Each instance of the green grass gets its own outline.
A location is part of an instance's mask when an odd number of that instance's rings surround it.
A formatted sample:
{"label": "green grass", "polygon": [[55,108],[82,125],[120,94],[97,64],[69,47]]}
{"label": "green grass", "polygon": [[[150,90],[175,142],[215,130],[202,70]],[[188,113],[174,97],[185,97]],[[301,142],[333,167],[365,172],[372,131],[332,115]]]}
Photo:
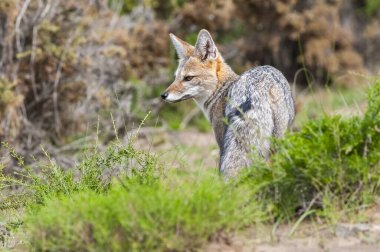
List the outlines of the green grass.
{"label": "green grass", "polygon": [[380,189],[380,80],[370,90],[368,100],[368,108],[363,117],[356,116],[346,119],[339,116],[326,116],[319,120],[307,122],[297,133],[290,133],[282,140],[277,142],[277,153],[273,155],[271,164],[262,167],[249,176],[249,180],[255,187],[259,183],[263,184],[262,197],[267,200],[277,208],[280,215],[287,218],[292,216],[296,208],[302,208],[303,212],[311,208],[318,208],[320,214],[328,216],[329,207],[349,211],[370,203],[379,195]]}
{"label": "green grass", "polygon": [[302,126],[306,122],[324,117],[327,115],[338,114],[342,113],[346,116],[353,113],[357,114],[361,114],[365,112],[365,108],[362,107],[366,102],[368,88],[361,86],[358,87],[333,89],[328,88],[322,89],[311,89],[297,95],[297,100],[299,104],[300,108],[295,119],[294,125],[298,127]]}
{"label": "green grass", "polygon": [[242,187],[232,188],[225,183],[216,174],[206,173],[189,179],[179,175],[171,175],[165,179],[152,184],[148,186],[132,179],[123,179],[121,183],[116,183],[106,194],[99,194],[93,191],[85,190],[71,197],[53,198],[47,201],[45,206],[37,211],[30,212],[27,221],[29,230],[31,234],[32,247],[38,250],[51,250],[56,251],[68,249],[72,251],[184,251],[190,248],[200,247],[212,235],[220,231],[227,231],[243,227],[254,222],[260,212],[257,204],[250,200]]}
{"label": "green grass", "polygon": [[226,181],[214,171],[194,169],[190,172],[171,169],[152,153],[136,150],[131,142],[125,146],[117,142],[104,151],[87,150],[84,161],[69,171],[63,171],[52,162],[42,166],[39,172],[27,168],[23,182],[31,195],[26,202],[26,215],[21,218],[30,249],[38,251],[197,251],[217,233],[239,230],[259,222],[270,224],[287,221],[295,223],[292,233],[303,219],[316,217],[331,224],[347,219],[373,203],[380,193],[380,80],[370,89],[367,109],[362,117],[324,116],[320,119],[307,122],[297,131],[274,143],[276,152],[268,163],[256,158],[253,167],[243,172],[239,178]]}
{"label": "green grass", "polygon": [[179,103],[181,104],[165,104],[163,108],[160,111],[160,119],[166,123],[171,130],[182,130],[184,126],[183,124],[187,116],[194,112],[198,112],[193,115],[187,123],[186,127],[187,126],[195,128],[201,132],[210,132],[211,128],[210,122],[206,118],[201,111],[195,111],[197,106],[194,101],[190,100]]}
{"label": "green grass", "polygon": [[308,122],[297,132],[289,134],[283,139],[276,142],[276,152],[272,157],[270,163],[258,163],[255,168],[248,171],[243,183],[249,183],[255,188],[261,184],[260,197],[274,208],[273,215],[281,218],[288,219],[294,217],[294,213],[303,214],[313,208],[321,216],[331,216],[329,210],[336,209],[349,212],[371,203],[379,195],[380,189],[380,82],[379,81],[370,92],[368,108],[363,117],[342,118],[341,116],[326,116],[318,120]]}

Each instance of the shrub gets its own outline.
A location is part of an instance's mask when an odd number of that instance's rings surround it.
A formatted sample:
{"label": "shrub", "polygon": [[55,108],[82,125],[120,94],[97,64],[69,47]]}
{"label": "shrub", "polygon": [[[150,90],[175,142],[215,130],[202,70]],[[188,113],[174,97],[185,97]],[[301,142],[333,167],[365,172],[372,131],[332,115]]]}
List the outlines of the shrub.
{"label": "shrub", "polygon": [[188,177],[189,175],[170,174],[164,179],[156,180],[146,185],[135,179],[124,179],[119,183],[115,183],[107,193],[100,194],[93,191],[85,190],[71,197],[53,198],[47,201],[45,206],[36,212],[31,212],[27,221],[31,236],[32,246],[36,249],[42,251],[52,250],[73,251],[183,251],[198,248],[213,235],[220,231],[229,231],[250,224],[259,217],[258,205],[249,199],[243,187],[231,187],[215,174],[211,173],[203,173],[198,176]]}
{"label": "shrub", "polygon": [[[22,157],[7,143],[2,143],[4,148],[8,150],[11,156],[18,162],[18,166],[21,168],[17,178],[3,175],[4,164],[0,163],[0,190],[5,189],[10,187],[22,189],[17,196],[22,196],[23,192],[27,192],[28,198],[21,201],[16,199],[19,204],[10,201],[14,197],[5,197],[3,203],[9,201],[9,205],[17,208],[24,205],[31,205],[36,206],[43,205],[47,198],[51,198],[71,195],[84,190],[91,190],[97,193],[101,193],[105,192],[109,189],[112,179],[119,176],[127,176],[141,182],[142,184],[146,184],[158,177],[162,171],[161,167],[156,156],[148,152],[136,150],[132,145],[133,137],[127,145],[123,145],[118,142],[111,143],[108,148],[100,152],[97,148],[84,150],[82,154],[82,161],[70,169],[64,169],[51,160],[45,151],[48,161],[36,161],[36,166],[26,166]],[[6,208],[5,204],[2,208]]]}
{"label": "shrub", "polygon": [[[100,142],[108,142],[115,138],[114,126],[120,134],[140,120],[155,101],[147,98],[153,96],[149,92],[154,86],[167,81],[166,68],[169,64],[168,29],[166,24],[155,19],[153,11],[148,9],[137,9],[125,17],[116,18],[117,14],[108,8],[105,0],[97,1],[58,1],[53,4],[47,2],[2,0],[0,4],[0,19],[4,21],[0,28],[0,49],[1,53],[0,66],[0,138],[11,143],[18,152],[25,156],[25,162],[29,164],[34,162],[30,154],[38,158],[43,155],[38,146],[43,142],[55,160],[61,158],[56,156],[57,149],[87,135],[94,131],[90,123],[99,120],[101,131]],[[10,161],[6,166],[6,172],[10,173],[14,171],[15,165]],[[67,167],[74,164],[75,160],[69,157],[70,163],[60,162]],[[109,121],[111,112],[115,117],[113,125]]]}
{"label": "shrub", "polygon": [[380,81],[377,81],[369,92],[368,105],[364,118],[354,117],[346,120],[339,116],[327,117],[306,123],[299,132],[290,133],[276,144],[277,152],[273,155],[269,164],[259,163],[256,168],[249,170],[243,180],[254,187],[261,186],[260,198],[273,206],[273,215],[278,217],[289,218],[293,217],[297,211],[303,213],[312,208],[321,208],[320,214],[327,214],[329,205],[341,210],[348,209],[354,209],[373,201],[380,191]]}

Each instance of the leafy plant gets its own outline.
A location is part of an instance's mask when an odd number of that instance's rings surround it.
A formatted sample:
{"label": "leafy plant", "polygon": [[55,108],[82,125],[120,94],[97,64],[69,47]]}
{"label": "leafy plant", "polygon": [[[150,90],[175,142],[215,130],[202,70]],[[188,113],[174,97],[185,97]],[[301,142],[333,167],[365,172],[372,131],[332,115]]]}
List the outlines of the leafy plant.
{"label": "leafy plant", "polygon": [[290,133],[283,139],[279,140],[276,144],[276,153],[272,156],[270,164],[258,162],[255,168],[249,170],[243,180],[254,187],[261,186],[260,198],[273,206],[273,215],[283,218],[292,218],[297,212],[302,213],[311,208],[321,209],[320,214],[327,214],[327,206],[332,204],[337,209],[356,209],[361,205],[365,205],[373,201],[375,196],[379,194],[380,175],[380,80],[370,89],[368,101],[368,109],[363,118],[355,117],[344,119],[339,116],[327,117],[306,123],[298,132]]}
{"label": "leafy plant", "polygon": [[186,175],[170,174],[167,178],[156,181],[147,185],[136,179],[124,179],[119,183],[115,183],[111,189],[105,194],[99,194],[93,191],[86,190],[64,199],[54,198],[46,202],[46,206],[37,212],[31,212],[27,221],[31,232],[32,245],[35,249],[43,251],[50,250],[95,251],[183,251],[199,247],[213,235],[220,231],[226,232],[251,223],[259,217],[258,204],[248,200],[243,187],[237,188],[231,187],[215,174],[209,173],[204,173],[189,179]]}

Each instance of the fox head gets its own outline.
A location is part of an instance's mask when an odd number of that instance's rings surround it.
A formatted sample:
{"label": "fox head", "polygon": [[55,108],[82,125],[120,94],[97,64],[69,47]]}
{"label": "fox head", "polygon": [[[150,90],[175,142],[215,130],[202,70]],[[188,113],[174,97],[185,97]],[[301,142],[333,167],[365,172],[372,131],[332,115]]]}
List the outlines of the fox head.
{"label": "fox head", "polygon": [[199,33],[195,46],[193,46],[172,34],[170,36],[179,58],[179,63],[175,75],[175,80],[161,95],[162,99],[168,102],[177,102],[193,98],[199,103],[202,103],[208,99],[222,82],[225,77],[224,68],[226,68],[222,57],[218,51],[212,38],[208,31],[203,29]]}

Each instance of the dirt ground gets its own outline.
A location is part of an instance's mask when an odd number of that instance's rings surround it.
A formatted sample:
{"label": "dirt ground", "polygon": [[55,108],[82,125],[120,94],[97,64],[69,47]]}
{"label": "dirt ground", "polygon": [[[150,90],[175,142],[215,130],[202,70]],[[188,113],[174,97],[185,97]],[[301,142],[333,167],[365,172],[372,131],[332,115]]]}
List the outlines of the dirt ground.
{"label": "dirt ground", "polygon": [[313,252],[376,252],[380,251],[380,228],[379,207],[377,211],[376,221],[372,220],[367,223],[358,223],[354,224],[342,223],[338,224],[334,227],[330,227],[308,222],[303,223],[295,234],[290,236],[292,226],[287,225],[279,227],[274,231],[270,229],[272,227],[260,227],[260,231],[252,229],[245,230],[241,233],[233,235],[227,239],[212,242],[205,247],[204,251],[209,252],[305,252],[303,251]]}

